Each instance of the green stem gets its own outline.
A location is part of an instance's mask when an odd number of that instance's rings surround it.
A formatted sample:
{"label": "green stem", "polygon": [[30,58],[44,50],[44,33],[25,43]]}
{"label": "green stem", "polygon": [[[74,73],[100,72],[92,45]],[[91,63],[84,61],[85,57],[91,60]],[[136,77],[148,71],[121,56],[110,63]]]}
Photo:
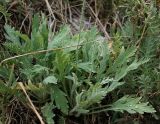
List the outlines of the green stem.
{"label": "green stem", "polygon": [[99,110],[87,113],[87,115],[95,114],[107,111],[108,111],[113,109],[107,108],[105,109]]}

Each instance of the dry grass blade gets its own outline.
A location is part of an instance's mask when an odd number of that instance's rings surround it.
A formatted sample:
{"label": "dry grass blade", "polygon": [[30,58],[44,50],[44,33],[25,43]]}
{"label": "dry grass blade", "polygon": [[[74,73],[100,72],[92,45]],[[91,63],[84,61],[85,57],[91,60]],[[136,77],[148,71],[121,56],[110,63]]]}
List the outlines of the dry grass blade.
{"label": "dry grass blade", "polygon": [[95,17],[98,22],[100,27],[104,33],[107,39],[110,40],[111,40],[111,39],[107,31],[105,30],[103,25],[97,16],[97,15],[89,4],[86,2],[87,5]]}
{"label": "dry grass blade", "polygon": [[109,48],[112,49],[112,45],[113,43],[110,36],[104,27],[97,15],[89,4],[86,2],[86,3],[88,7],[91,11],[92,13],[95,17],[101,29],[105,36],[108,41],[109,45]]}
{"label": "dry grass blade", "polygon": [[22,89],[28,100],[31,106],[31,108],[37,116],[39,120],[41,123],[41,124],[45,124],[42,118],[36,109],[29,96],[28,95],[22,82],[19,82],[18,84]]}
{"label": "dry grass blade", "polygon": [[53,16],[54,20],[56,20],[56,19],[53,12],[51,7],[48,1],[49,0],[45,0],[49,13]]}
{"label": "dry grass blade", "polygon": [[[0,62],[0,66],[5,62],[11,60],[22,57],[32,55],[43,53],[54,51],[62,50],[65,49],[69,48],[76,47],[84,45],[85,44],[80,44],[82,45],[75,45],[61,48],[50,49],[46,50],[35,51],[23,54],[19,55],[18,55],[11,57],[5,59]],[[88,43],[90,43],[89,41]]]}

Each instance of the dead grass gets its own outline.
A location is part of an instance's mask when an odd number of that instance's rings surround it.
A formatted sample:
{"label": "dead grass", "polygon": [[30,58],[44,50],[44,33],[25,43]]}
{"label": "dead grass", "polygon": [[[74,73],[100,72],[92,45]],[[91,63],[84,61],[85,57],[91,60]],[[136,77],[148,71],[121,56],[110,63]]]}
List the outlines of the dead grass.
{"label": "dead grass", "polygon": [[[78,31],[79,32],[81,20],[83,25],[83,29],[89,28],[93,25],[94,25],[98,26],[100,30],[104,33],[104,35],[107,39],[111,39],[110,38],[107,32],[112,24],[111,25],[110,15],[112,15],[112,4],[108,5],[104,0],[86,0],[86,3],[84,7],[84,15],[83,21],[81,18],[83,1],[81,0],[53,0],[47,1],[49,0],[30,2],[28,2],[24,0],[18,1],[19,0],[15,0],[7,4],[7,9],[9,13],[11,13],[10,19],[8,21],[9,23],[18,29],[22,32],[29,34],[31,31],[31,21],[33,14],[37,13],[38,12],[42,12],[46,14],[48,16],[49,20],[49,25],[52,26],[53,30],[56,31],[59,29],[60,25],[65,24],[70,24],[72,28],[73,32]],[[0,24],[2,30],[5,22],[3,17],[0,21],[3,24]],[[1,41],[4,41],[4,37],[0,36]],[[110,10],[110,12],[109,12],[105,15],[106,11],[108,11]],[[103,8],[107,5],[108,8]],[[112,23],[116,23],[113,20]],[[0,34],[3,34],[3,30],[2,33]]]}

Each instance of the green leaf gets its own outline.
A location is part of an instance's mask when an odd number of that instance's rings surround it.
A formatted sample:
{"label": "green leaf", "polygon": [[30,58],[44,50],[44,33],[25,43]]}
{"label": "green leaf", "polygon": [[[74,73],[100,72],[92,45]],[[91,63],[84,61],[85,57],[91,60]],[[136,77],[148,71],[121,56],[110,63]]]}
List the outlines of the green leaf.
{"label": "green leaf", "polygon": [[6,68],[8,67],[0,67],[0,76],[1,80],[2,78],[6,80],[8,80],[10,71],[10,70]]}
{"label": "green leaf", "polygon": [[92,85],[94,84],[89,84],[91,85],[89,89],[78,94],[77,93],[76,99],[77,105],[78,107],[76,108],[81,109],[86,109],[92,105],[98,103],[100,103],[103,98],[105,97],[107,92],[106,93],[106,88],[102,88],[103,84],[99,83],[95,83],[97,84]]}
{"label": "green leaf", "polygon": [[29,80],[27,85],[26,86],[25,85],[26,89],[30,90],[39,101],[41,103],[42,102],[43,104],[45,100],[48,99],[48,94],[49,92],[47,88],[49,88],[47,86],[42,84],[43,83],[33,83]]}
{"label": "green leaf", "polygon": [[3,81],[0,80],[0,94],[4,94],[3,95],[10,92],[12,90],[10,88],[5,85]]}
{"label": "green leaf", "polygon": [[136,60],[128,66],[123,66],[119,71],[117,70],[115,77],[115,79],[119,81],[121,79],[130,71],[137,69],[139,66],[149,61],[149,59],[145,59],[143,60],[143,59],[138,61]]}
{"label": "green leaf", "polygon": [[152,113],[156,112],[154,108],[150,105],[148,105],[148,102],[142,103],[141,103],[140,99],[141,101],[141,97],[136,98],[129,96],[125,96],[123,97],[111,105],[111,108],[109,108],[110,110],[122,112],[126,111],[131,114],[137,113],[144,114],[144,112],[148,113]]}
{"label": "green leaf", "polygon": [[93,67],[93,64],[90,62],[85,62],[83,63],[79,63],[77,64],[78,68],[82,69],[87,72],[90,73],[90,72],[95,73],[95,71]]}
{"label": "green leaf", "polygon": [[21,69],[21,73],[23,73],[28,79],[32,79],[36,76],[41,74],[48,73],[49,69],[47,67],[40,65],[34,65],[34,66],[29,68]]}
{"label": "green leaf", "polygon": [[66,76],[66,79],[72,80],[73,82],[72,87],[71,85],[71,90],[70,91],[71,97],[74,97],[75,94],[76,96],[77,88],[81,86],[82,82],[78,81],[78,78],[76,74],[74,73],[71,74],[74,76]]}
{"label": "green leaf", "polygon": [[44,66],[40,65],[34,65],[33,68],[33,72],[36,73],[40,73],[44,71],[46,71],[47,73],[48,69],[48,68]]}
{"label": "green leaf", "polygon": [[57,80],[55,76],[49,76],[43,80],[43,83],[46,84],[57,84]]}
{"label": "green leaf", "polygon": [[100,82],[98,82],[94,84],[91,83],[93,82],[89,82],[90,87],[89,88],[89,89],[84,90],[79,93],[77,93],[76,98],[76,105],[71,111],[71,113],[75,112],[79,113],[76,115],[85,114],[83,113],[88,113],[89,111],[88,109],[93,105],[97,103],[100,103],[101,101],[107,94],[123,84],[122,82],[119,82],[115,80],[107,78],[108,79],[105,79]]}
{"label": "green leaf", "polygon": [[31,45],[32,46],[29,45],[28,47],[32,47],[27,49],[31,49],[33,51],[46,49],[45,42],[44,43],[44,38],[40,32],[41,31],[37,31],[31,38],[31,42],[32,40]]}
{"label": "green leaf", "polygon": [[48,42],[49,39],[48,38],[52,33],[50,28],[49,30],[48,23],[46,16],[43,14],[42,13],[41,25],[40,23],[39,30],[40,32],[43,37],[43,38],[45,42],[44,46],[45,44],[45,49],[47,49],[47,47],[49,40]]}
{"label": "green leaf", "polygon": [[127,21],[122,29],[122,35],[125,36],[131,36],[129,37],[133,36],[134,32],[133,33],[134,29],[134,25],[130,22],[132,21]]}
{"label": "green leaf", "polygon": [[127,49],[126,50],[122,47],[121,51],[118,57],[115,61],[113,65],[113,67],[120,67],[128,62],[130,57],[134,56],[136,51],[137,51],[136,47],[131,47]]}
{"label": "green leaf", "polygon": [[69,64],[70,66],[70,54],[68,54],[60,51],[56,53],[56,55],[54,63],[55,68],[58,70],[58,79],[62,79],[60,80],[64,79],[64,77],[66,73],[68,70],[68,68],[70,68]]}
{"label": "green leaf", "polygon": [[69,108],[67,99],[66,98],[66,94],[59,89],[58,87],[54,86],[52,86],[52,90],[54,91],[51,91],[51,97],[52,101],[55,101],[56,105],[56,107],[62,111],[63,113],[67,115],[68,113],[68,108]]}
{"label": "green leaf", "polygon": [[40,20],[38,12],[37,14],[35,14],[32,20],[32,31],[33,35],[38,31],[39,27]]}
{"label": "green leaf", "polygon": [[53,121],[53,117],[56,115],[53,113],[53,109],[56,107],[51,103],[46,103],[45,106],[42,107],[41,110],[42,113],[44,118],[46,119],[47,124],[55,124],[54,119]]}
{"label": "green leaf", "polygon": [[90,88],[88,90],[80,92],[80,93],[76,95],[76,105],[71,111],[71,113],[77,112],[77,116],[79,116],[81,114],[87,113],[89,112],[88,108],[97,103],[100,103],[102,99],[106,96],[106,88],[102,88],[103,84],[99,83],[94,84],[96,85],[90,84]]}
{"label": "green leaf", "polygon": [[107,84],[106,89],[106,94],[114,90],[120,86],[124,84],[124,82],[119,82],[113,79],[110,79],[109,78],[102,80],[101,84],[102,83],[103,84]]}
{"label": "green leaf", "polygon": [[65,44],[62,44],[63,40],[65,40],[69,38],[70,34],[68,33],[70,33],[70,29],[69,26],[66,26],[62,27],[58,33],[58,34],[53,37],[52,42],[51,40],[48,44],[48,49],[58,48],[59,47],[63,47],[61,46]]}
{"label": "green leaf", "polygon": [[20,42],[19,38],[15,33],[15,28],[13,28],[10,26],[6,24],[4,27],[5,31],[6,31],[5,38],[8,40],[18,44],[21,45]]}
{"label": "green leaf", "polygon": [[19,31],[15,31],[15,35],[17,36],[27,43],[27,42],[31,42],[31,41],[28,36],[28,35],[20,33]]}

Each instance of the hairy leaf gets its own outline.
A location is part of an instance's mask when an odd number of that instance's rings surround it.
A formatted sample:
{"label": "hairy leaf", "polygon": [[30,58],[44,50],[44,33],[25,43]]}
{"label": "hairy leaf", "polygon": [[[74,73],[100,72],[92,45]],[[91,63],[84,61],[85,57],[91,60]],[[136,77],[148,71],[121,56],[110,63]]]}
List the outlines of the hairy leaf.
{"label": "hairy leaf", "polygon": [[44,105],[41,109],[41,111],[43,115],[46,120],[47,124],[55,124],[54,119],[53,121],[53,117],[56,115],[53,113],[53,109],[56,107],[51,103],[46,103],[45,106]]}
{"label": "hairy leaf", "polygon": [[53,84],[57,84],[57,80],[55,76],[49,76],[43,80],[44,85],[45,84],[49,84],[49,83]]}
{"label": "hairy leaf", "polygon": [[55,101],[56,105],[57,108],[61,110],[64,114],[68,114],[68,108],[69,108],[67,99],[66,98],[66,94],[57,87],[56,86],[52,86],[52,88],[50,88],[54,91],[51,91],[51,97],[52,101]]}
{"label": "hairy leaf", "polygon": [[123,97],[114,103],[112,104],[110,109],[114,111],[117,111],[122,112],[126,111],[132,114],[137,113],[144,114],[144,112],[148,113],[152,113],[156,112],[154,108],[150,105],[148,105],[148,102],[142,103],[144,102],[139,101],[141,100],[141,97],[136,98],[129,96],[125,96]]}

